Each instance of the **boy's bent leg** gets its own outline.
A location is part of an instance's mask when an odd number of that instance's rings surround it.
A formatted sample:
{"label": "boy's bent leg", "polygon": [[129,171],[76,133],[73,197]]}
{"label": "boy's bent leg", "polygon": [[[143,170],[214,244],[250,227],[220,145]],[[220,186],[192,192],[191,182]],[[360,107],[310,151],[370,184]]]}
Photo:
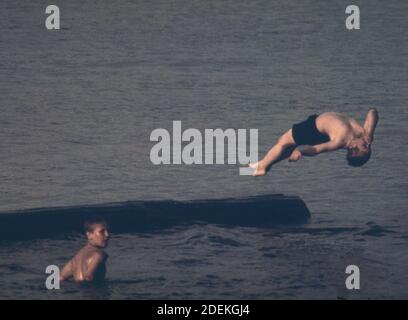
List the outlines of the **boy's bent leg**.
{"label": "boy's bent leg", "polygon": [[250,167],[256,169],[253,176],[261,176],[265,175],[272,165],[290,156],[291,152],[296,148],[296,144],[293,138],[292,134],[292,130],[290,129],[279,138],[277,142],[268,152],[262,160],[255,164],[251,164]]}

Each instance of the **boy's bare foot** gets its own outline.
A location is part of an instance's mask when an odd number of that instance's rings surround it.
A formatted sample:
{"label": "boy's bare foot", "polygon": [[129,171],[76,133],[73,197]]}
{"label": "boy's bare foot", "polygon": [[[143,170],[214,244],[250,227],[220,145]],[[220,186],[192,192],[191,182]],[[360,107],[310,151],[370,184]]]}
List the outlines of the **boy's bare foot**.
{"label": "boy's bare foot", "polygon": [[262,160],[258,162],[253,164],[249,164],[249,167],[256,170],[255,171],[252,175],[253,176],[265,176],[266,174],[266,170]]}

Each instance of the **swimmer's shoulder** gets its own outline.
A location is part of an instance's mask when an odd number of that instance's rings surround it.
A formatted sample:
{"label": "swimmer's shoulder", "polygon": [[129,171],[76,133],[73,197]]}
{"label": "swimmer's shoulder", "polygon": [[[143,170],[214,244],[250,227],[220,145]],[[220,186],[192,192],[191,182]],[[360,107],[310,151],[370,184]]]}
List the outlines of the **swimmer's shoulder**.
{"label": "swimmer's shoulder", "polygon": [[102,262],[107,261],[105,260],[109,257],[108,256],[104,250],[100,248],[93,247],[89,249],[89,250],[87,253],[87,257],[89,260],[94,259],[99,261]]}

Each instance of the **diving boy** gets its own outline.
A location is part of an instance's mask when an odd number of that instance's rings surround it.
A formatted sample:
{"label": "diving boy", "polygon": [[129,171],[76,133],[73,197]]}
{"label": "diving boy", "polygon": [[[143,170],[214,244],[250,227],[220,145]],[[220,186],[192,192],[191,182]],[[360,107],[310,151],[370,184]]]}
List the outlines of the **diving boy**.
{"label": "diving boy", "polygon": [[325,152],[334,151],[340,149],[347,149],[347,160],[349,165],[356,167],[361,166],[367,162],[371,155],[371,147],[374,137],[374,133],[378,120],[378,111],[373,108],[368,111],[363,127],[352,118],[342,114],[333,112],[327,112],[320,115],[312,115],[306,120],[296,124],[279,138],[277,142],[269,151],[262,160],[254,164],[250,164],[251,168],[255,169],[253,176],[261,176],[265,175],[272,165],[286,158],[290,161],[297,161],[303,156],[313,156]]}

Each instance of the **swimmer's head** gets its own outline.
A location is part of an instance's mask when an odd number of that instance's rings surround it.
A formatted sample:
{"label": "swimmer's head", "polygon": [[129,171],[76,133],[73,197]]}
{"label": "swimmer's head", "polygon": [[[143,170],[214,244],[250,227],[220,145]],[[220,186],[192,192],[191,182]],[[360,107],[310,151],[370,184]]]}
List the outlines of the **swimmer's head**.
{"label": "swimmer's head", "polygon": [[355,139],[350,145],[348,148],[347,156],[347,160],[349,165],[355,167],[359,167],[363,165],[370,159],[371,153],[371,145],[367,140],[363,138],[358,138],[360,139]]}
{"label": "swimmer's head", "polygon": [[94,216],[86,219],[84,223],[84,228],[85,234],[88,240],[88,243],[96,247],[105,248],[108,244],[109,237],[110,237],[106,220],[101,217]]}

